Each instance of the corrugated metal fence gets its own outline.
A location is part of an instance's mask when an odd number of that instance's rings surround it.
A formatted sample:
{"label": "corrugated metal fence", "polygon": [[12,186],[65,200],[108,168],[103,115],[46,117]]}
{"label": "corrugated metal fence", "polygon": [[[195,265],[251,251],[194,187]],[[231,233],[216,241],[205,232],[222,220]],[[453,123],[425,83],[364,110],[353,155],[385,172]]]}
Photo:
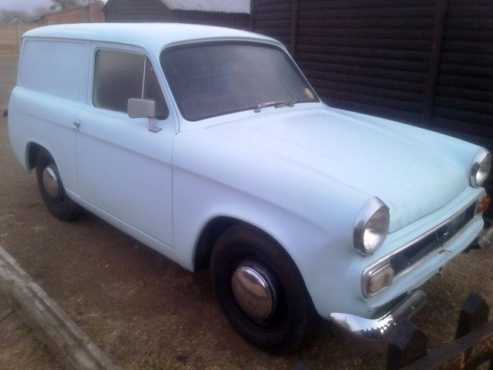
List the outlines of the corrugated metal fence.
{"label": "corrugated metal fence", "polygon": [[324,98],[336,106],[406,121],[462,136],[493,148],[493,1],[489,0],[254,0],[252,26],[255,31],[271,35],[285,43],[291,50],[313,84]]}

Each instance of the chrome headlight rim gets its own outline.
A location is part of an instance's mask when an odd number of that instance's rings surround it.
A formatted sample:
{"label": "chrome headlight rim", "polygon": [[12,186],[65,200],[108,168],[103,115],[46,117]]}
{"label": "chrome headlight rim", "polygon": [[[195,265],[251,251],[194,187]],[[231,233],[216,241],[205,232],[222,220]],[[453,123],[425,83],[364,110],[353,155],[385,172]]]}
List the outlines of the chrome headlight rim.
{"label": "chrome headlight rim", "polygon": [[[353,247],[361,254],[365,256],[373,254],[384,242],[387,236],[389,230],[390,216],[389,209],[386,204],[377,197],[372,197],[366,204],[355,223],[353,237]],[[377,245],[369,246],[365,244],[364,237],[370,223],[379,212],[383,212],[386,218],[383,232]]]}
{"label": "chrome headlight rim", "polygon": [[[492,159],[491,153],[488,150],[484,149],[477,153],[474,158],[470,173],[470,185],[475,188],[482,187],[485,183],[489,177],[491,171]],[[482,180],[478,180],[477,176],[479,171],[485,166],[487,167],[487,173],[484,175]]]}

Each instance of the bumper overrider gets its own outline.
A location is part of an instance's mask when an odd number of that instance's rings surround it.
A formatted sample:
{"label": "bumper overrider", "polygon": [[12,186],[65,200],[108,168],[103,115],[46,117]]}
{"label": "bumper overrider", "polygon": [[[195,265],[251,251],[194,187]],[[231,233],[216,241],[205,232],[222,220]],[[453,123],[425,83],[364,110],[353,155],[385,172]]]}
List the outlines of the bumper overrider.
{"label": "bumper overrider", "polygon": [[350,335],[358,337],[367,340],[383,340],[394,326],[395,327],[402,320],[410,318],[423,307],[426,301],[426,296],[423,291],[417,290],[403,298],[398,302],[384,314],[376,318],[370,319],[350,314],[340,313],[334,313],[330,314],[329,319],[337,328]]}

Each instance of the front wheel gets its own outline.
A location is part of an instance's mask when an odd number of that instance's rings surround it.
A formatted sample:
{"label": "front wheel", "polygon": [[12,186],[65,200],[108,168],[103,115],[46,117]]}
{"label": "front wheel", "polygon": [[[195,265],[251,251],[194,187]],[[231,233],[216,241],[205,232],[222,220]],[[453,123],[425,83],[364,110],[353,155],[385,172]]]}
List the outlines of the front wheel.
{"label": "front wheel", "polygon": [[61,220],[67,222],[76,220],[82,212],[81,207],[71,200],[66,193],[57,167],[51,156],[46,151],[41,151],[38,156],[36,166],[36,174],[39,190],[42,198],[46,206],[52,215]]}
{"label": "front wheel", "polygon": [[235,329],[248,341],[265,350],[273,352],[286,352],[298,349],[315,330],[318,318],[301,276],[296,266],[287,253],[273,240],[251,227],[240,225],[229,228],[220,238],[214,248],[212,258],[212,275],[215,291],[223,311]]}

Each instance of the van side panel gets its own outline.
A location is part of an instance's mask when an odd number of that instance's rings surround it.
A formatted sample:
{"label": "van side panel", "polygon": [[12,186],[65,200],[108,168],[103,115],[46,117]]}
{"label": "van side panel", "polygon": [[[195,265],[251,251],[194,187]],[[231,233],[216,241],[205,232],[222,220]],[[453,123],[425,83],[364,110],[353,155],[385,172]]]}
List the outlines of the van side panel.
{"label": "van side panel", "polygon": [[10,144],[17,158],[23,166],[27,167],[28,144],[35,143],[46,148],[55,160],[65,187],[69,192],[76,188],[77,175],[76,166],[76,138],[77,132],[74,127],[74,122],[78,120],[81,110],[86,109],[90,54],[89,44],[85,42],[48,40],[30,38],[24,40],[20,58],[18,80],[10,98],[8,123]]}
{"label": "van side panel", "polygon": [[75,101],[82,101],[87,99],[88,80],[87,63],[88,49],[86,43],[74,41],[63,41],[26,39],[23,44],[23,51],[18,84],[28,89],[56,96]]}

